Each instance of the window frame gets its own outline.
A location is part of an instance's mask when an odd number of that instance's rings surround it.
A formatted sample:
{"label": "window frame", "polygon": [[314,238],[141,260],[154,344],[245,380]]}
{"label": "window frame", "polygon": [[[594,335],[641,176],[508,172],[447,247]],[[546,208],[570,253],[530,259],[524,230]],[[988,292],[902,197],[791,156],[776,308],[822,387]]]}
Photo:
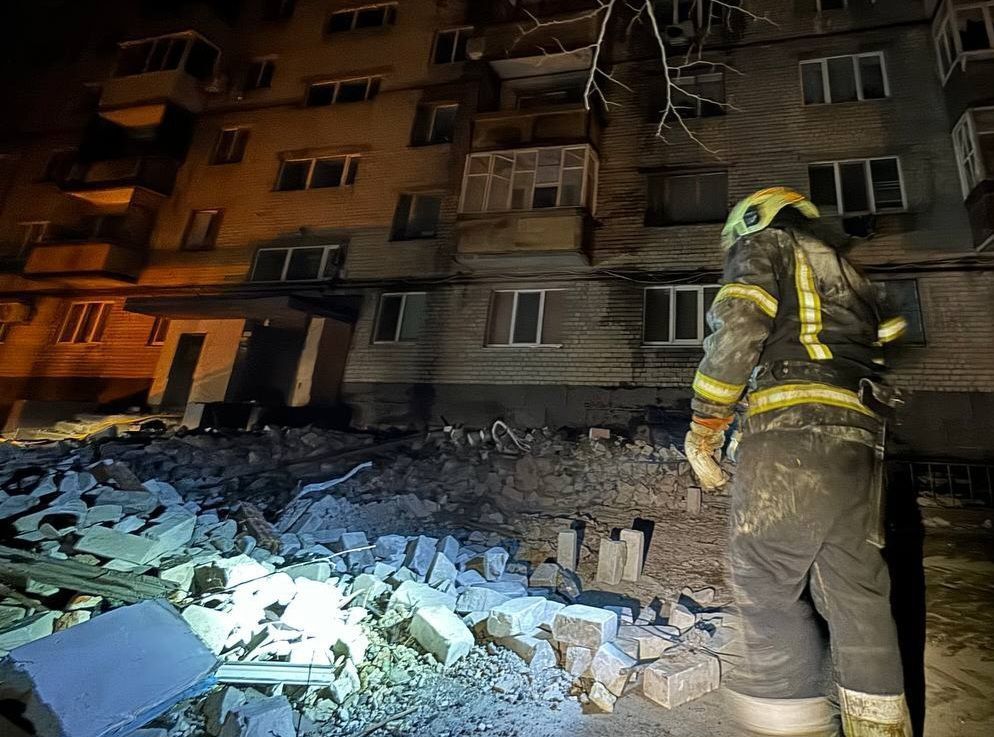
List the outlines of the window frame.
{"label": "window frame", "polygon": [[[812,167],[832,165],[834,170],[836,202],[836,208],[835,215],[842,218],[870,215],[886,214],[906,212],[908,208],[908,201],[907,192],[900,155],[848,159],[832,161],[813,161],[808,163],[809,191],[810,189],[810,171]],[[893,160],[897,163],[898,178],[902,200],[901,208],[890,207],[881,209],[876,208],[876,201],[873,188],[871,161]],[[867,201],[870,206],[869,210],[848,212],[842,209],[844,201],[841,174],[841,164],[862,163],[867,197]]]}
{"label": "window frame", "polygon": [[[187,222],[182,241],[181,250],[194,252],[212,250],[216,245],[218,233],[220,228],[224,210],[221,208],[197,208],[191,210]],[[211,211],[214,215],[209,226],[205,242],[198,244],[190,244],[189,240],[197,214]]]}
{"label": "window frame", "polygon": [[[932,24],[931,32],[941,79],[944,85],[958,65],[962,71],[970,58],[984,58],[994,56],[994,0],[977,0],[968,4],[957,4],[949,0],[943,0]],[[982,10],[990,48],[985,49],[963,50],[960,36],[955,27],[956,16],[959,11],[974,10]],[[952,48],[949,47],[949,39],[952,39]]]}
{"label": "window frame", "polygon": [[[661,228],[684,227],[689,227],[701,225],[711,225],[722,222],[727,218],[730,209],[728,199],[729,170],[725,169],[718,170],[710,169],[705,171],[692,171],[652,172],[646,176],[646,207],[643,222],[643,227]],[[720,175],[725,176],[726,199],[724,206],[724,214],[713,218],[689,221],[673,220],[666,222],[661,222],[662,218],[650,218],[649,185],[652,178],[664,179],[664,184],[672,179],[693,177],[699,179],[705,176],[715,176]],[[700,188],[700,182],[698,181],[697,187],[699,200]],[[663,200],[667,199],[664,191]]]}
{"label": "window frame", "polygon": [[0,344],[5,343],[10,333],[11,323],[0,321]]}
{"label": "window frame", "polygon": [[[332,244],[289,246],[278,246],[265,247],[257,249],[254,255],[248,281],[254,283],[266,284],[287,283],[304,283],[326,281],[329,277],[324,276],[331,253],[339,253],[342,247],[340,243]],[[318,276],[310,279],[286,279],[291,261],[292,252],[296,250],[322,248],[323,250],[321,261],[318,270]],[[259,255],[264,252],[279,252],[280,250],[285,254],[280,276],[278,279],[258,280],[254,278],[258,263]]]}
{"label": "window frame", "polygon": [[[427,311],[427,291],[410,291],[406,292],[384,292],[379,295],[371,339],[372,345],[409,345],[418,343],[418,339],[408,340],[401,340],[400,336],[403,332],[404,319],[406,315],[408,295],[425,295],[425,307]],[[384,302],[387,297],[401,297],[401,302],[396,325],[394,331],[394,338],[391,340],[377,339],[383,312]]]}
{"label": "window frame", "polygon": [[452,131],[449,140],[442,140],[438,141],[434,140],[435,128],[439,109],[454,109],[457,116],[459,107],[458,103],[442,103],[440,104],[431,105],[431,118],[427,130],[426,141],[422,145],[439,145],[452,143],[452,138],[454,138],[455,126],[455,119],[453,120]]}
{"label": "window frame", "polygon": [[[159,72],[180,71],[187,73],[186,66],[195,43],[200,41],[214,49],[215,53],[212,76],[216,75],[221,55],[221,51],[218,46],[194,31],[184,31],[177,33],[172,33],[121,42],[118,45],[118,57],[111,75],[114,79],[140,76]],[[164,41],[171,41],[183,38],[185,43],[183,51],[179,58],[175,67],[150,69],[149,65],[154,57],[154,51],[157,45]],[[120,56],[120,51],[126,47],[141,45],[141,44],[152,43],[149,53],[146,56],[144,67],[142,71],[130,74],[119,74]],[[168,53],[162,58],[163,64],[168,57]]]}
{"label": "window frame", "polygon": [[[684,284],[652,285],[643,288],[642,312],[642,325],[641,346],[646,347],[694,346],[702,345],[707,336],[706,329],[707,310],[704,304],[706,290],[715,289],[715,295],[722,285],[715,283],[685,285]],[[646,339],[647,327],[647,304],[649,291],[669,290],[669,316],[667,329],[670,339],[666,341],[650,340]],[[697,292],[697,338],[691,339],[679,339],[675,337],[676,333],[677,312],[676,307],[676,294],[678,292]]]}
{"label": "window frame", "polygon": [[[861,102],[873,102],[890,99],[891,95],[888,72],[884,50],[869,52],[863,52],[852,54],[844,54],[800,60],[798,66],[802,107],[816,107],[826,105],[841,104]],[[832,59],[849,58],[853,67],[854,78],[857,96],[857,100],[848,100],[836,102],[832,100],[828,63]],[[859,59],[874,56],[879,57],[884,89],[884,96],[879,98],[866,98],[864,94]],[[824,102],[808,103],[804,98],[804,65],[813,65],[819,63],[821,75]]]}
{"label": "window frame", "polygon": [[816,0],[816,13],[830,12],[844,10],[848,10],[848,0],[842,0],[843,4],[843,8],[830,8],[826,10],[822,6],[823,0]]}
{"label": "window frame", "polygon": [[[308,157],[290,157],[281,159],[273,192],[292,192],[307,191],[315,189],[339,189],[354,186],[357,179],[357,169],[354,171],[362,157],[360,154],[341,154],[335,155]],[[323,187],[312,187],[313,176],[318,161],[341,159],[345,160],[339,184]],[[299,163],[302,162],[309,162],[308,171],[304,187],[283,189],[280,185],[285,166],[289,163]]]}
{"label": "window frame", "polygon": [[154,319],[146,344],[149,346],[161,346],[165,344],[170,324],[170,319],[161,315],[157,315]]}
{"label": "window frame", "polygon": [[[17,256],[21,257],[25,256],[30,249],[35,245],[43,241],[47,238],[51,221],[45,220],[18,221],[18,227],[22,230],[18,239],[19,244]],[[34,226],[40,226],[40,233],[37,238],[31,240],[30,236],[34,231]]]}
{"label": "window frame", "polygon": [[[546,298],[547,292],[566,292],[566,288],[523,288],[521,289],[496,289],[491,292],[486,329],[485,348],[561,348],[564,343],[541,343],[545,325]],[[516,342],[514,339],[520,294],[533,294],[540,293],[538,313],[535,334],[538,342]],[[496,295],[509,293],[514,295],[510,319],[507,343],[491,343],[489,337],[492,327],[493,313]]]}
{"label": "window frame", "polygon": [[[99,300],[81,300],[70,303],[62,320],[56,337],[55,344],[64,346],[77,345],[96,345],[102,342],[110,313],[113,309],[114,302]],[[78,339],[86,323],[86,318],[91,305],[96,305],[98,313],[89,328],[88,334],[83,341]],[[69,340],[65,340],[66,333],[70,326],[70,320],[74,314],[74,309],[78,306],[82,306],[75,324],[70,332]]]}
{"label": "window frame", "polygon": [[[438,238],[438,231],[441,220],[441,209],[444,199],[444,192],[401,192],[398,198],[398,209],[400,202],[400,198],[405,196],[409,197],[409,203],[404,221],[404,229],[401,233],[396,227],[396,222],[391,229],[390,242],[398,242],[420,240],[432,240]],[[415,202],[416,198],[435,198],[439,200],[439,215],[435,222],[435,228],[432,235],[409,235],[408,230],[411,220],[411,216],[415,209]]]}
{"label": "window frame", "polygon": [[[294,15],[296,0],[264,0],[262,18],[263,22],[283,22],[288,20]],[[275,9],[277,12],[270,12]],[[278,6],[274,8],[271,6]]]}
{"label": "window frame", "polygon": [[[348,33],[379,28],[387,28],[396,24],[398,9],[398,2],[380,2],[346,8],[334,11],[329,14],[324,25],[324,36],[333,36],[339,33]],[[376,26],[356,27],[360,11],[375,9],[380,8],[384,9],[384,22]],[[330,24],[334,16],[352,15],[350,28],[346,30],[335,31],[329,30]],[[392,7],[392,13],[388,12]]]}
{"label": "window frame", "polygon": [[45,182],[58,183],[66,177],[70,172],[74,166],[78,157],[78,149],[74,147],[61,147],[52,150],[46,160],[41,180],[39,181]]}
{"label": "window frame", "polygon": [[[882,296],[886,297],[886,285],[890,283],[901,282],[912,282],[915,296],[914,304],[917,311],[917,323],[920,327],[921,331],[921,341],[912,341],[905,337],[898,341],[898,344],[909,347],[924,347],[928,345],[928,335],[922,307],[921,295],[921,291],[919,287],[919,279],[915,277],[905,278],[898,277],[894,278],[876,278],[871,281],[874,285],[880,287],[884,290]],[[896,314],[895,316],[899,316],[904,317],[904,315]]]}
{"label": "window frame", "polygon": [[[673,79],[674,84],[682,90],[686,89],[693,96],[688,99],[696,105],[693,115],[683,112],[679,113],[680,117],[689,120],[702,120],[714,117],[721,117],[726,115],[729,107],[727,101],[727,92],[724,72],[703,72],[699,74],[689,74]],[[701,95],[700,88],[701,83],[719,81],[722,87],[722,100],[712,100]],[[716,105],[720,111],[717,115],[702,115],[703,106],[708,103]]]}
{"label": "window frame", "polygon": [[[429,60],[431,64],[440,66],[444,65],[462,63],[468,60],[468,56],[463,59],[455,59],[459,45],[459,41],[464,34],[468,36],[473,31],[474,27],[467,25],[441,29],[437,30],[433,39],[431,47]],[[451,58],[447,61],[436,61],[439,37],[450,33],[455,34],[452,50]]]}
{"label": "window frame", "polygon": [[[994,106],[980,106],[966,109],[951,131],[951,136],[964,200],[968,197],[975,187],[992,173],[988,171],[982,153],[981,136],[994,136],[994,126],[989,130],[982,131],[978,130],[974,112],[994,112]],[[969,144],[969,151],[964,151],[963,143]],[[971,161],[973,165],[968,168],[967,163]],[[975,180],[970,174],[975,174]]]}
{"label": "window frame", "polygon": [[[308,84],[305,94],[304,101],[304,107],[327,107],[338,104],[354,104],[372,101],[379,93],[379,89],[382,82],[382,76],[372,75],[340,79],[315,81]],[[342,103],[338,100],[342,84],[360,81],[366,81],[366,89],[363,100],[346,103]],[[312,105],[307,103],[313,87],[333,86],[334,88],[331,101],[326,104],[318,105]]]}
{"label": "window frame", "polygon": [[[599,171],[599,160],[595,151],[589,144],[576,144],[474,152],[466,155],[458,208],[458,214],[481,215],[496,213],[545,211],[556,209],[586,208],[593,212],[596,204],[597,182]],[[538,157],[541,151],[560,150],[559,176],[555,186],[557,187],[557,204],[552,207],[534,207],[533,203],[538,167]],[[528,207],[516,209],[511,208],[513,197],[517,156],[530,153],[536,154],[536,165],[534,170],[521,170],[533,172],[530,197]],[[497,156],[510,157],[511,167],[508,179],[509,183],[505,209],[486,209],[494,178],[494,163]],[[558,204],[562,198],[563,186],[563,171],[578,169],[582,170],[579,205],[566,205]],[[486,177],[486,183],[483,194],[483,210],[466,210],[466,195],[469,187],[470,179]],[[581,149],[585,152],[583,167],[564,166],[565,151]],[[487,173],[471,173],[471,159],[489,157]],[[546,187],[551,186],[550,182],[541,184]]]}
{"label": "window frame", "polygon": [[[273,76],[274,76],[276,67],[276,57],[259,57],[251,60],[246,71],[245,81],[243,87],[243,92],[252,92],[267,89],[271,89]],[[250,74],[255,65],[259,66],[258,72],[255,76],[254,80],[250,80]],[[266,85],[261,84],[262,80],[266,77],[266,68],[270,69]]]}
{"label": "window frame", "polygon": [[[216,166],[242,163],[250,134],[250,128],[246,126],[225,126],[220,128],[210,160],[210,166]],[[225,135],[230,132],[235,133],[224,157],[221,156],[221,145]],[[233,152],[239,149],[239,140],[240,136],[242,141],[238,158],[231,158]]]}

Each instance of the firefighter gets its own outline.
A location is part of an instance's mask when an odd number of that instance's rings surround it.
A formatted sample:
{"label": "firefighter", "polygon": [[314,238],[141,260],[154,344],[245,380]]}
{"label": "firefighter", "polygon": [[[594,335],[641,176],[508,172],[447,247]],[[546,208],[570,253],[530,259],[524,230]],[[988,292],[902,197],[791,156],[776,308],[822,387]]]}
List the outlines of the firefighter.
{"label": "firefighter", "polygon": [[[716,459],[740,399],[745,407],[733,486],[730,552],[732,589],[741,611],[746,658],[728,680],[733,711],[743,731],[753,735],[838,736],[838,709],[846,737],[911,737],[897,637],[889,605],[889,577],[881,552],[883,411],[894,403],[891,392],[877,380],[882,344],[898,338],[905,326],[902,317],[882,321],[874,286],[844,257],[845,237],[819,220],[818,208],[797,192],[777,187],[757,192],[734,207],[721,235],[725,257],[724,282],[707,316],[712,333],[704,342],[705,355],[694,378],[693,420],[685,444],[687,456],[703,488],[715,488],[725,481]],[[829,651],[836,688],[826,687]]]}

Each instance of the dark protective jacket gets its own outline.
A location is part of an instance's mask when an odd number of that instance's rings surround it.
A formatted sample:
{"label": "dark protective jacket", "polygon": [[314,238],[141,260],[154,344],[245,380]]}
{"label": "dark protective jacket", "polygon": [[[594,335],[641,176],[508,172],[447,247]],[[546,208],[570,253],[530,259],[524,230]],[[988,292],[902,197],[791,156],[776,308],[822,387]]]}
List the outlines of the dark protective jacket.
{"label": "dark protective jacket", "polygon": [[882,344],[900,336],[904,326],[903,318],[882,319],[875,290],[870,281],[841,255],[837,248],[802,227],[772,227],[738,240],[727,253],[723,284],[707,316],[712,333],[704,341],[705,355],[694,378],[694,413],[708,417],[729,417],[751,380],[746,427],[755,430],[764,427],[809,427],[817,425],[854,425],[873,432],[880,426],[876,416],[859,398],[861,379],[874,377],[882,364]]}

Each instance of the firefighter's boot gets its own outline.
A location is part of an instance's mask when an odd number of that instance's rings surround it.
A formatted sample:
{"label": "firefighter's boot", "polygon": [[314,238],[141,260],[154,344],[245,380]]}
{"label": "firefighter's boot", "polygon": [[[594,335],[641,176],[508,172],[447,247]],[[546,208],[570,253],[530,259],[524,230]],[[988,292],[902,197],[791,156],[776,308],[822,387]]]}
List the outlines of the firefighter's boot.
{"label": "firefighter's boot", "polygon": [[838,690],[844,733],[848,737],[913,737],[910,716],[904,695],[879,695],[865,693],[844,688],[840,686]]}

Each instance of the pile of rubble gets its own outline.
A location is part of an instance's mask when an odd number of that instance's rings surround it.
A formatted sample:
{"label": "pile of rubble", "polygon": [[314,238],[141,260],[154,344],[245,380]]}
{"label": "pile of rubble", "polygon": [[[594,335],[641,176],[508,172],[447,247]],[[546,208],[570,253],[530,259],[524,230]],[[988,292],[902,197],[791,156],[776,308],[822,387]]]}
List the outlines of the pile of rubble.
{"label": "pile of rubble", "polygon": [[[149,443],[103,442],[98,453],[93,447],[0,448],[0,537],[0,600],[0,701],[29,705],[20,717],[0,712],[0,727],[14,729],[81,721],[72,735],[123,734],[120,714],[127,714],[134,728],[153,722],[149,735],[236,737],[355,734],[392,723],[400,734],[415,733],[417,694],[431,691],[440,673],[476,684],[482,677],[507,698],[571,699],[610,712],[616,699],[634,689],[670,709],[719,686],[722,654],[734,644],[734,616],[714,603],[714,589],[689,590],[652,608],[598,591],[585,591],[577,570],[580,540],[574,528],[555,531],[558,547],[545,563],[512,560],[517,543],[498,532],[453,526],[451,512],[490,493],[495,475],[504,494],[512,480],[524,494],[529,463],[537,466],[540,480],[572,467],[574,483],[605,454],[592,442],[582,453],[530,453],[516,458],[455,433],[419,442],[373,474],[366,463],[334,481],[272,490],[267,498],[225,478],[267,478],[252,466],[269,467],[279,455],[258,449],[266,439],[279,438],[286,458],[292,445],[304,446],[303,459],[326,454],[321,431],[271,431],[234,440],[208,434],[160,437]],[[104,721],[97,707],[80,716],[72,704],[51,694],[53,673],[45,660],[85,651],[98,639],[110,673],[90,665],[78,688],[108,692],[104,679],[123,678],[114,662],[142,660],[106,630],[129,642],[154,626],[155,637],[170,645],[128,676],[134,683]],[[597,580],[607,586],[639,579],[645,547],[641,531],[623,530],[619,540],[599,541]],[[372,438],[342,435],[328,446],[339,453],[376,448]],[[447,457],[434,460],[435,493],[410,494],[412,478],[423,492],[428,458],[442,446]],[[634,445],[641,458],[671,453]],[[541,432],[526,442],[564,443]],[[150,672],[157,674],[154,689],[141,689]],[[228,462],[236,452],[244,455],[245,466]],[[141,481],[148,468],[164,477]],[[172,670],[160,660],[177,658]]]}

